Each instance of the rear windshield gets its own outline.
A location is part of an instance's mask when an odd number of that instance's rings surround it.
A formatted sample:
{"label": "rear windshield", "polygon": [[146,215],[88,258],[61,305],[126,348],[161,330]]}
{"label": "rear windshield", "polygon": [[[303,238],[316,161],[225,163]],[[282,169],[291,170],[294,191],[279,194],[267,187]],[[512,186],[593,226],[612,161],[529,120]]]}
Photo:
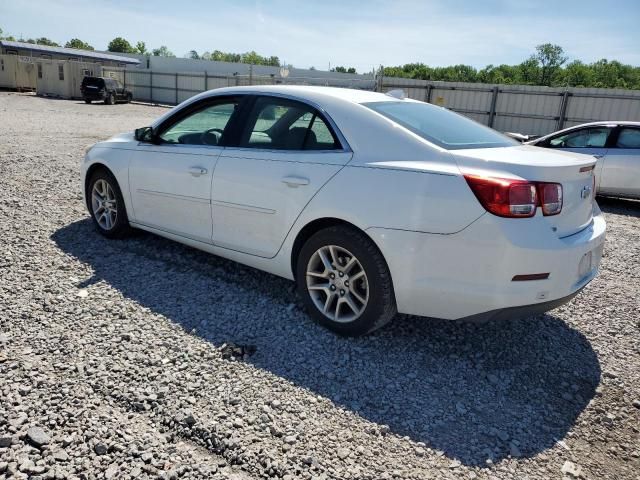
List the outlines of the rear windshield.
{"label": "rear windshield", "polygon": [[363,105],[379,113],[427,140],[443,148],[451,150],[461,149],[502,147],[520,145],[517,141],[513,140],[490,128],[482,125],[468,118],[443,108],[420,102],[400,101],[396,102],[391,101],[387,102],[380,102],[364,103]]}
{"label": "rear windshield", "polygon": [[84,77],[82,81],[83,85],[95,86],[102,87],[104,86],[104,81],[102,78],[90,77]]}

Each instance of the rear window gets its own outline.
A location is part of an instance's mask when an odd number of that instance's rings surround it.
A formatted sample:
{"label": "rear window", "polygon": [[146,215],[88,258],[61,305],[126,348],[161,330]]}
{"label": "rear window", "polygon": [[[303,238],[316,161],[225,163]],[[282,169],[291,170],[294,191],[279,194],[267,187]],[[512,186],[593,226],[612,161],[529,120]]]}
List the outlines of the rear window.
{"label": "rear window", "polygon": [[103,87],[104,85],[104,81],[102,78],[90,77],[84,77],[82,83],[82,84],[86,86],[90,86]]}
{"label": "rear window", "polygon": [[518,145],[518,142],[470,119],[441,107],[437,107],[426,103],[402,101],[379,102],[365,103],[363,105],[377,112],[411,131],[432,143],[449,150],[478,148],[504,147]]}

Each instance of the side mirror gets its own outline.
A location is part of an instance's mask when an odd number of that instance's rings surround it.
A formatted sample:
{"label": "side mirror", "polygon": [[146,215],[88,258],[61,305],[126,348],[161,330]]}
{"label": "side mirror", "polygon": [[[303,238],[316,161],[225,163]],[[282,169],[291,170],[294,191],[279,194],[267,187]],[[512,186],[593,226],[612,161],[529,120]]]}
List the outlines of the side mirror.
{"label": "side mirror", "polygon": [[158,144],[158,140],[152,127],[143,127],[135,130],[134,136],[137,141]]}

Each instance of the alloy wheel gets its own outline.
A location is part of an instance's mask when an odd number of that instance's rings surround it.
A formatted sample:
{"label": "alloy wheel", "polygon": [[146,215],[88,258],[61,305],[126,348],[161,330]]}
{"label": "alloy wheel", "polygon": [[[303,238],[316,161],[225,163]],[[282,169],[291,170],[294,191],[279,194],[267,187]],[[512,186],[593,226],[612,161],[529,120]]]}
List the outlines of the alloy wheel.
{"label": "alloy wheel", "polygon": [[369,287],[366,273],[360,261],[349,251],[339,246],[333,245],[320,247],[311,257],[306,268],[306,283],[308,292],[313,302],[320,312],[332,321],[344,323],[356,320],[365,311],[369,298]]}
{"label": "alloy wheel", "polygon": [[93,215],[99,226],[105,230],[111,230],[115,225],[117,218],[117,203],[114,191],[110,184],[105,179],[98,179],[93,185],[91,197]]}

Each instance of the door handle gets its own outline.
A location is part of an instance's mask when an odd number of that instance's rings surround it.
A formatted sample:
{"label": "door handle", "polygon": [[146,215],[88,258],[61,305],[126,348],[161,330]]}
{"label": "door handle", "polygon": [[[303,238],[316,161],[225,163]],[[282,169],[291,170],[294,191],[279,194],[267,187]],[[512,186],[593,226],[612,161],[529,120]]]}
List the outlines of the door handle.
{"label": "door handle", "polygon": [[282,177],[282,182],[293,188],[297,188],[298,186],[302,186],[307,185],[310,183],[309,179],[303,177],[291,176],[287,176],[283,178]]}
{"label": "door handle", "polygon": [[192,175],[196,177],[207,174],[207,169],[206,169],[202,167],[190,167],[189,169],[189,173]]}

